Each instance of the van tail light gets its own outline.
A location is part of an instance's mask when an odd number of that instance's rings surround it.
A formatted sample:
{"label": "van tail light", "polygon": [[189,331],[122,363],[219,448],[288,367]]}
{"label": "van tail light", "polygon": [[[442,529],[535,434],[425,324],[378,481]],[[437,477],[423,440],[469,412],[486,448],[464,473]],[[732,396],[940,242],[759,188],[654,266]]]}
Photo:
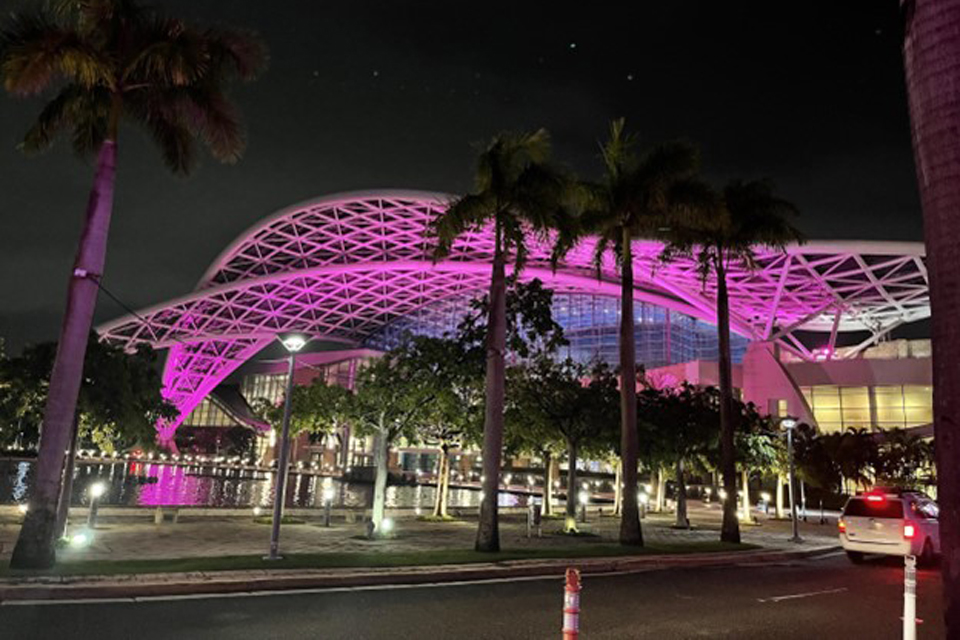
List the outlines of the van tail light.
{"label": "van tail light", "polygon": [[846,530],[847,526],[845,521],[842,518],[838,520],[838,528],[840,533],[846,533]]}
{"label": "van tail light", "polygon": [[909,540],[914,538],[916,534],[916,530],[914,525],[910,523],[906,523],[903,528],[903,537]]}

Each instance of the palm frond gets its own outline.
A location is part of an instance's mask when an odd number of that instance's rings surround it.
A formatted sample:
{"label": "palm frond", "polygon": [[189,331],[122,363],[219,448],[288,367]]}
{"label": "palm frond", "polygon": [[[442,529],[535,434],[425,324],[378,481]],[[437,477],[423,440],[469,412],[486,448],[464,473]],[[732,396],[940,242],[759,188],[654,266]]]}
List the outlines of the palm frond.
{"label": "palm frond", "polygon": [[85,87],[110,84],[112,67],[109,60],[84,42],[75,31],[60,24],[47,12],[42,10],[26,14],[15,14],[7,20],[0,35],[0,70],[6,90],[15,95],[22,96],[34,95],[42,92],[61,77]]}
{"label": "palm frond", "polygon": [[437,245],[435,251],[435,258],[442,258],[449,254],[453,244],[464,232],[478,228],[495,217],[496,213],[496,204],[490,195],[485,194],[470,194],[457,198],[450,202],[446,210],[435,219],[431,227],[431,236],[437,239]]}
{"label": "palm frond", "polygon": [[225,76],[229,68],[240,79],[246,81],[252,80],[259,76],[267,67],[269,60],[269,55],[267,47],[260,37],[253,32],[233,29],[209,30],[204,34],[204,39],[207,43],[213,71],[218,76]]}
{"label": "palm frond", "polygon": [[20,147],[25,153],[35,153],[43,151],[51,146],[56,136],[70,126],[79,107],[83,102],[82,94],[85,90],[75,85],[68,85],[52,100],[43,109],[34,124],[25,135]]}

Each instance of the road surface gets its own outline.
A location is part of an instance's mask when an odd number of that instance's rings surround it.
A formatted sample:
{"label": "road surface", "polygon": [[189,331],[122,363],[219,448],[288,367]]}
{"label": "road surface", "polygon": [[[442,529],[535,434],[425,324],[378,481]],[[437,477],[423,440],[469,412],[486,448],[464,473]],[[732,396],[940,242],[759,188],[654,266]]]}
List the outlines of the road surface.
{"label": "road surface", "polygon": [[[154,638],[256,640],[337,639],[560,638],[562,587],[560,579],[406,588],[384,588],[210,598],[81,604],[0,606],[0,637],[20,640],[85,638],[150,640]],[[769,566],[655,571],[629,575],[585,577],[582,595],[581,637],[586,639],[615,638],[764,638],[869,639],[900,638],[903,568],[896,559],[853,566],[840,554],[824,558]],[[944,634],[941,618],[939,573],[925,569],[919,573],[918,615],[923,621],[919,628],[919,638],[941,638]]]}

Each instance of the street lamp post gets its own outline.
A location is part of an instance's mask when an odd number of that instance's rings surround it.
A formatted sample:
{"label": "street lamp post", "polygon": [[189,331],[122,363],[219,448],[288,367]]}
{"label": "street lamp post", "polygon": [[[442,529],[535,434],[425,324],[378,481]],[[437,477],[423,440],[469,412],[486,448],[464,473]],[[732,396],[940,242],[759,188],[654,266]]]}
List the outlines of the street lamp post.
{"label": "street lamp post", "polygon": [[279,539],[283,510],[288,467],[289,447],[289,434],[292,400],[293,382],[296,353],[306,345],[308,338],[300,334],[281,334],[278,338],[289,354],[288,376],[285,399],[276,482],[274,496],[274,505],[271,538],[269,555],[263,559],[269,560],[279,560]]}
{"label": "street lamp post", "polygon": [[90,485],[88,489],[90,500],[87,524],[88,528],[93,529],[96,527],[96,523],[100,498],[102,497],[106,490],[106,484],[100,480]]}
{"label": "street lamp post", "polygon": [[793,447],[793,431],[797,425],[797,419],[790,417],[786,417],[781,420],[781,425],[786,431],[787,437],[789,468],[789,497],[791,506],[792,526],[792,536],[789,541],[799,543],[803,542],[798,529],[798,518],[797,507],[794,493],[795,489],[795,465]]}

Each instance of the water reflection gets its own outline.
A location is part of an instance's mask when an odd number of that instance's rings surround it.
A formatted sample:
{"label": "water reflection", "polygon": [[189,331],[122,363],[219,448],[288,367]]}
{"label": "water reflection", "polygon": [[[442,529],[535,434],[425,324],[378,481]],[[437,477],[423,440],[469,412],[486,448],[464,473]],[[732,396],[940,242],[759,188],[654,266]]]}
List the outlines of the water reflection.
{"label": "water reflection", "polygon": [[[107,483],[107,490],[100,500],[101,505],[148,506],[200,506],[241,508],[272,505],[275,472],[223,467],[166,465],[149,462],[79,463],[76,467],[71,502],[74,506],[88,504],[87,488],[95,481],[101,480]],[[331,486],[334,490],[333,504],[337,507],[364,507],[370,505],[373,485],[344,482],[331,478],[293,473],[288,479],[288,488],[285,504],[292,507],[322,507],[324,487]],[[33,467],[33,462],[0,460],[0,505],[29,501],[28,486]],[[436,489],[431,486],[388,486],[386,496],[387,507],[412,507],[427,512],[433,507]],[[478,506],[479,490],[450,487],[449,507]],[[524,506],[527,502],[527,496],[501,492],[499,499],[500,506]]]}

